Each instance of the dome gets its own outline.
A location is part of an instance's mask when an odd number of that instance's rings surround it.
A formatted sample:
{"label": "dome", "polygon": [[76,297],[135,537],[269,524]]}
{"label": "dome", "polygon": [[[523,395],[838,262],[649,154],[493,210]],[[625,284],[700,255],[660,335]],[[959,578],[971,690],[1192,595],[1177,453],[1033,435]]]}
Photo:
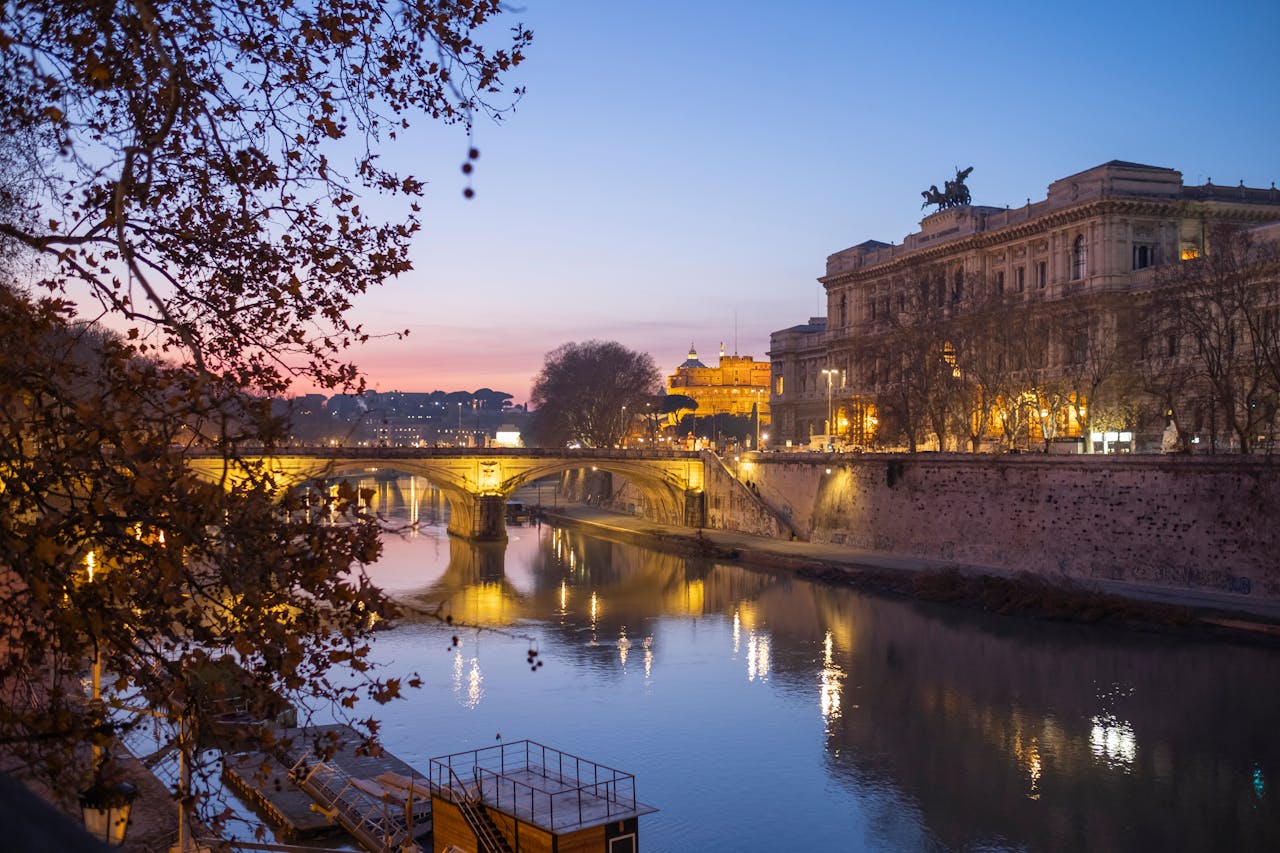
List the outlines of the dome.
{"label": "dome", "polygon": [[707,367],[698,358],[696,351],[692,342],[690,348],[687,358],[683,363],[679,365],[677,369],[702,368]]}

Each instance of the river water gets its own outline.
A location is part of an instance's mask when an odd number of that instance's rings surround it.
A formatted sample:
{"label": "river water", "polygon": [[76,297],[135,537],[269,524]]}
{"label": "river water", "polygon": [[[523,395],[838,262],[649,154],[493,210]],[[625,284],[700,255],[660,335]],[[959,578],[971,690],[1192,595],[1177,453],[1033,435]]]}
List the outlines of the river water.
{"label": "river water", "polygon": [[[384,741],[392,752],[425,772],[430,757],[527,738],[636,775],[638,799],[661,809],[639,821],[643,851],[968,850],[1280,850],[1280,649],[1010,618],[869,595],[743,566],[675,556],[545,525],[512,527],[507,545],[475,546],[446,536],[440,495],[404,477],[376,482],[379,510],[398,523],[418,522],[408,535],[388,538],[372,577],[395,595],[476,628],[448,626],[429,616],[409,616],[377,638],[374,653],[393,672],[419,672],[426,686],[373,713],[384,721]],[[534,673],[526,661],[531,644],[545,664]]]}

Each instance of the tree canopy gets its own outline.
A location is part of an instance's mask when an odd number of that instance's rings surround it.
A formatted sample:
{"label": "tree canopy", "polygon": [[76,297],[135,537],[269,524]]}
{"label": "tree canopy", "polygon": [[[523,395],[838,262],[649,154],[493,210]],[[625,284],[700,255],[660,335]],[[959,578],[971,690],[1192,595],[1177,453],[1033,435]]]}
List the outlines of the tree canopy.
{"label": "tree canopy", "polygon": [[644,402],[657,392],[662,377],[651,355],[630,350],[618,342],[591,340],[581,343],[566,343],[546,355],[543,368],[535,379],[529,400],[536,409],[533,422],[534,440],[545,446],[561,446],[572,441],[593,447],[613,447],[625,436],[632,416],[643,414]]}
{"label": "tree canopy", "polygon": [[[531,34],[517,23],[503,37],[499,0],[385,4],[373,0],[25,1],[0,5],[0,500],[0,741],[44,776],[82,772],[85,740],[105,745],[138,707],[155,709],[175,720],[171,745],[195,755],[190,738],[231,699],[225,679],[208,678],[212,662],[225,656],[244,674],[235,692],[260,712],[267,696],[282,695],[301,709],[333,708],[376,737],[376,721],[353,717],[359,696],[385,701],[399,694],[403,682],[373,673],[366,658],[371,630],[396,610],[363,571],[379,553],[379,525],[350,486],[320,482],[307,491],[277,480],[256,459],[284,434],[266,399],[302,376],[319,386],[359,390],[361,378],[343,351],[368,335],[347,313],[358,294],[409,268],[408,244],[418,229],[423,180],[390,168],[380,155],[419,118],[460,124],[468,137],[475,117],[503,117],[521,93],[503,79],[523,58]],[[81,676],[94,659],[104,674],[101,703],[86,702]],[[479,154],[469,138],[459,150],[468,177]],[[383,195],[400,206],[386,219],[367,201]],[[220,474],[210,481],[193,473],[196,455]],[[76,306],[108,324],[118,336],[82,320]]]}
{"label": "tree canopy", "polygon": [[[420,225],[415,198],[424,194],[423,180],[391,169],[380,154],[418,115],[468,126],[476,114],[501,116],[521,90],[504,90],[503,75],[522,60],[531,34],[517,23],[503,46],[490,51],[480,43],[478,30],[492,26],[503,8],[498,0],[387,4],[373,0],[322,0],[313,4],[264,0],[192,0],[180,2],[6,2],[0,24],[0,135],[45,142],[25,155],[43,179],[28,207],[40,215],[0,220],[0,232],[42,254],[48,262],[47,288],[81,287],[140,338],[156,329],[153,346],[265,392],[279,392],[298,371],[329,387],[355,381],[357,372],[340,358],[342,348],[367,334],[346,316],[355,295],[409,268],[408,243]],[[401,221],[379,221],[364,195],[402,196],[408,203]],[[478,153],[473,147],[462,168],[469,174]]]}

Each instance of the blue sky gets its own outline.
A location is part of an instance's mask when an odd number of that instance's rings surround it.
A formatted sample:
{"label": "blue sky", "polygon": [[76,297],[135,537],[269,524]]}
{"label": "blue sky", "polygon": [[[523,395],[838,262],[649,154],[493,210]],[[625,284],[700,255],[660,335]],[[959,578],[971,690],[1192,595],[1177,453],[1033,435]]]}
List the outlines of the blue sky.
{"label": "blue sky", "polygon": [[523,400],[546,352],[566,341],[606,338],[652,354],[665,373],[681,361],[691,340],[713,359],[721,341],[741,353],[764,357],[770,332],[823,313],[818,283],[827,255],[869,238],[896,242],[919,227],[921,190],[952,177],[955,167],[975,167],[967,182],[976,204],[1013,205],[1043,198],[1049,182],[1114,158],[1180,169],[1186,182],[1268,185],[1280,179],[1280,2],[942,3],[773,2],[528,0],[512,15],[534,30],[534,43],[515,77],[529,92],[503,124],[477,123],[476,198],[461,198],[464,133],[420,122],[413,135],[383,154],[429,183],[413,271],[361,300],[356,313],[372,332],[410,328],[408,339],[379,339],[353,354],[375,389],[496,388]]}

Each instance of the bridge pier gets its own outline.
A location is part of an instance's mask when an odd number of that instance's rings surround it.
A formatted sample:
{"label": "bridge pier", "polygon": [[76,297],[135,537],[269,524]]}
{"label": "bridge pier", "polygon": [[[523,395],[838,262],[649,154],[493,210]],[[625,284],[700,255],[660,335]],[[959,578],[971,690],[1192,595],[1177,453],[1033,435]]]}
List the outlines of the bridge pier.
{"label": "bridge pier", "polygon": [[507,539],[505,520],[506,499],[501,495],[469,495],[468,507],[460,508],[458,500],[451,501],[451,512],[448,530],[449,534],[476,541],[502,541]]}
{"label": "bridge pier", "polygon": [[706,526],[706,502],[705,493],[701,490],[685,490],[684,525],[688,527],[701,528]]}

